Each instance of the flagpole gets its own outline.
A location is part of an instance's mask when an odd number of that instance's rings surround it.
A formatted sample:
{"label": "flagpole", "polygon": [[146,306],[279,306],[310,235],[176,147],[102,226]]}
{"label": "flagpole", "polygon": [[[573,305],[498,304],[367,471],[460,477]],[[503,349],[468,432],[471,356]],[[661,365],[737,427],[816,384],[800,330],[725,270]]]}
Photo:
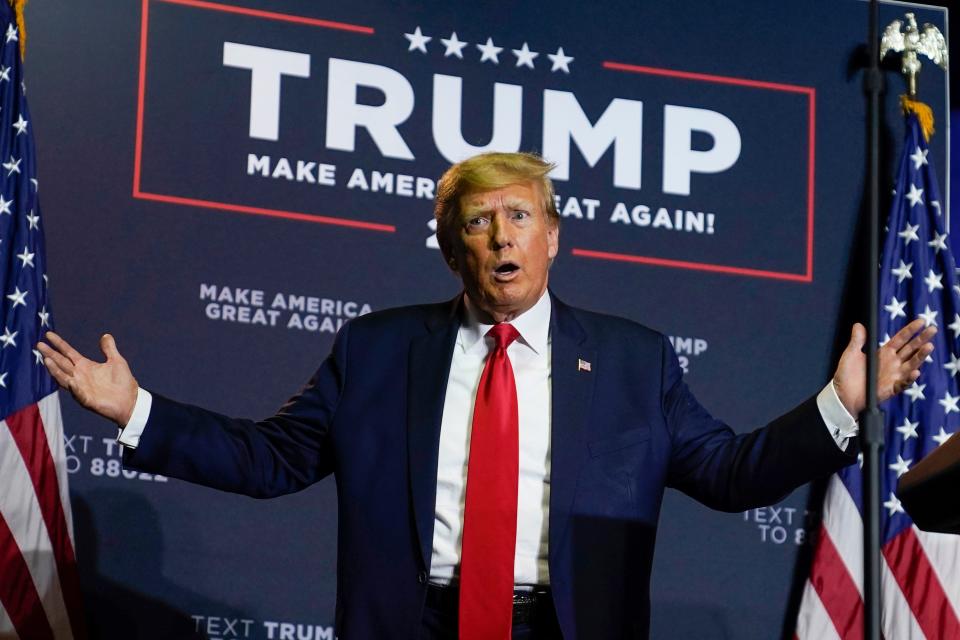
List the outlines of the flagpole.
{"label": "flagpole", "polygon": [[879,66],[879,0],[870,0],[869,13],[868,46],[870,61],[864,76],[864,89],[868,96],[869,150],[868,211],[869,218],[869,263],[867,347],[867,381],[866,385],[867,407],[860,417],[862,451],[864,459],[863,473],[864,571],[863,595],[865,604],[864,640],[880,640],[881,611],[880,576],[881,567],[880,544],[881,454],[884,444],[884,418],[877,401],[877,352],[878,338],[879,244],[879,112],[883,78]]}

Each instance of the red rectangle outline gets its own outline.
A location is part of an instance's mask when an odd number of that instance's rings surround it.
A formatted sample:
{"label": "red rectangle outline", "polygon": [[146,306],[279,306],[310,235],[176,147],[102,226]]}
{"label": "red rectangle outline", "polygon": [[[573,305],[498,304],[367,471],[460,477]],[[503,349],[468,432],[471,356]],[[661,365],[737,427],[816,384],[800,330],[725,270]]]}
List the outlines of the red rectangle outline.
{"label": "red rectangle outline", "polygon": [[572,255],[590,258],[638,263],[677,268],[808,283],[813,282],[814,222],[815,134],[815,106],[816,90],[812,87],[752,80],[748,79],[642,66],[609,61],[603,61],[603,68],[616,71],[654,75],[769,90],[805,94],[808,99],[808,139],[806,269],[804,273],[794,273],[652,257],[577,248],[571,250]]}
{"label": "red rectangle outline", "polygon": [[[386,232],[396,232],[396,227],[392,225],[268,208],[145,192],[141,188],[142,145],[146,78],[146,59],[150,0],[142,0],[141,30],[138,93],[133,186],[133,198],[254,215],[259,215]],[[198,0],[153,0],[170,4],[177,4],[197,8],[249,16],[257,18],[289,22],[311,26],[334,29],[369,35],[375,33],[373,28],[363,26],[245,8]]]}

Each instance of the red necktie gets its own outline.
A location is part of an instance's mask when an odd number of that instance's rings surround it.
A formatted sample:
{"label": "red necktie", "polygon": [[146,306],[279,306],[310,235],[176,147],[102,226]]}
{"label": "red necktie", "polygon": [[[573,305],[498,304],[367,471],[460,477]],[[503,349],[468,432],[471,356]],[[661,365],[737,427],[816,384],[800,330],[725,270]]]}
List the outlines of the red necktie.
{"label": "red necktie", "polygon": [[477,391],[471,432],[461,555],[459,606],[459,640],[507,640],[511,637],[517,516],[519,450],[517,392],[512,368],[506,349],[520,334],[510,324],[496,324],[487,332],[495,341],[495,347],[488,356]]}

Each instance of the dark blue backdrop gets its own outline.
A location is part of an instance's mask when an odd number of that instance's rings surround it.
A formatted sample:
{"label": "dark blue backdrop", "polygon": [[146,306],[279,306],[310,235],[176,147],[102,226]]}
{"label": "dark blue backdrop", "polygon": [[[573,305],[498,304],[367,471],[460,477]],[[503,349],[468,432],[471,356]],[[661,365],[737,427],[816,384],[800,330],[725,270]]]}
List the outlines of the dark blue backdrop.
{"label": "dark blue backdrop", "polygon": [[[832,371],[838,337],[847,332],[864,297],[853,262],[863,255],[859,218],[864,178],[865,110],[855,53],[865,34],[866,2],[650,2],[518,4],[275,1],[233,0],[229,7],[189,1],[90,2],[30,4],[26,77],[37,139],[55,315],[60,329],[88,353],[109,329],[144,387],[228,413],[257,416],[270,413],[306,379],[329,348],[335,327],[362,310],[451,297],[458,289],[431,242],[429,188],[458,150],[486,145],[496,129],[509,148],[547,151],[568,176],[556,184],[565,216],[551,285],[569,303],[631,317],[672,336],[700,401],[742,431],[763,423],[820,388]],[[262,503],[160,478],[121,473],[111,426],[79,410],[68,398],[64,403],[78,550],[92,624],[103,637],[330,638],[334,598],[335,488],[331,481],[292,496]],[[730,515],[711,512],[678,494],[666,498],[653,581],[653,637],[768,639],[790,628],[791,589],[803,573],[805,530],[816,518],[817,496],[801,490],[777,507]],[[921,97],[933,107],[940,126],[930,155],[947,185],[947,84],[943,73],[927,65],[921,79]],[[887,179],[903,133],[895,102],[903,81],[890,72],[883,140]],[[917,7],[918,19],[945,27],[945,10]],[[902,2],[882,5],[883,25],[908,10]],[[497,64],[482,60],[477,43],[502,47]],[[511,51],[525,44],[538,54],[530,69]],[[225,50],[246,52],[248,68],[225,62]],[[417,30],[432,39],[418,51],[405,36]],[[460,59],[440,39],[467,41]],[[572,56],[567,73],[547,56]],[[462,100],[460,128],[450,96]],[[260,83],[251,123],[251,86]]]}

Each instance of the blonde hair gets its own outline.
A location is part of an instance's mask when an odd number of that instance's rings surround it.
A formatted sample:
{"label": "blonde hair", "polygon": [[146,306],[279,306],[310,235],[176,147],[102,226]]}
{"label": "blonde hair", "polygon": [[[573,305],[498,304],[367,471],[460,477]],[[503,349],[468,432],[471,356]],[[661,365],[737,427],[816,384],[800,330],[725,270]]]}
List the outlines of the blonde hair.
{"label": "blonde hair", "polygon": [[524,182],[533,181],[539,184],[545,212],[552,223],[559,226],[560,217],[555,204],[553,185],[547,174],[556,166],[543,160],[538,154],[521,152],[513,153],[490,152],[477,155],[452,165],[437,182],[434,214],[437,225],[437,237],[443,256],[449,260],[451,254],[450,245],[459,212],[460,197],[469,192],[492,190]]}

